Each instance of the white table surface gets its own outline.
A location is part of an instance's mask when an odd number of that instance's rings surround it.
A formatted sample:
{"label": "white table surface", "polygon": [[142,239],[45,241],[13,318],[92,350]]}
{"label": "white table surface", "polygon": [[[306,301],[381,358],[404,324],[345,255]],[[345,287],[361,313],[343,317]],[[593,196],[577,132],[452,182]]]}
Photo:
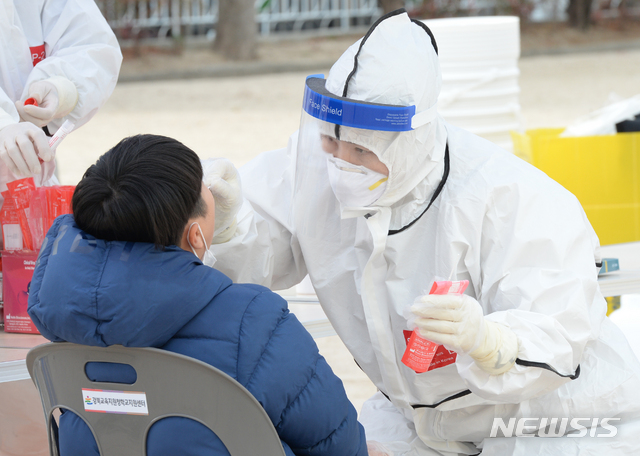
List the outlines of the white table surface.
{"label": "white table surface", "polygon": [[640,242],[634,242],[632,243],[619,244],[604,246],[601,247],[601,254],[603,258],[617,258],[620,266],[620,271],[604,274],[599,279],[599,283],[601,291],[604,296],[617,296],[640,293]]}

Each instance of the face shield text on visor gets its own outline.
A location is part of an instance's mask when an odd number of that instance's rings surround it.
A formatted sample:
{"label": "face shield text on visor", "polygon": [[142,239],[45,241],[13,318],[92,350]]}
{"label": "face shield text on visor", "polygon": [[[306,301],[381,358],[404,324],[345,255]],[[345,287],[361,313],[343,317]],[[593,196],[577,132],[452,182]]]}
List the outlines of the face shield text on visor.
{"label": "face shield text on visor", "polygon": [[[321,74],[307,77],[305,88],[301,126],[298,141],[298,154],[296,192],[308,193],[315,195],[324,194],[328,183],[333,194],[343,208],[367,207],[373,205],[385,192],[387,181],[387,175],[359,160],[358,151],[363,154],[375,154],[367,148],[368,141],[362,135],[370,135],[371,139],[377,135],[409,131],[434,120],[437,113],[435,105],[427,110],[416,114],[416,106],[399,106],[366,102],[337,96],[328,91],[325,86],[326,81]],[[356,131],[363,140],[359,144],[352,140]],[[351,149],[351,155],[338,152],[338,149]],[[333,148],[326,148],[327,140],[335,144]],[[374,161],[381,163],[378,156]]]}

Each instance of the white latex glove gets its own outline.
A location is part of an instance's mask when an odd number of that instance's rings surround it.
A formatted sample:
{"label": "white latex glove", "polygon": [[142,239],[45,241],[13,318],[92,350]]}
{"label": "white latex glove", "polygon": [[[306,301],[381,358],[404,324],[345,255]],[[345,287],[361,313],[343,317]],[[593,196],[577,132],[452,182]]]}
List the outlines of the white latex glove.
{"label": "white latex glove", "polygon": [[367,441],[368,456],[394,456],[384,445],[379,442],[375,441]]}
{"label": "white latex glove", "polygon": [[410,310],[417,315],[416,324],[421,336],[429,340],[443,345],[447,348],[462,354],[469,354],[480,368],[492,375],[497,375],[505,372],[511,368],[515,362],[518,352],[518,344],[516,335],[507,327],[485,319],[482,308],[474,298],[466,295],[425,295],[418,297]]}
{"label": "white latex glove", "polygon": [[49,146],[47,137],[42,130],[29,122],[11,123],[0,130],[0,157],[15,176],[28,176],[41,174],[42,169],[38,157],[46,162],[51,160],[54,156],[53,152]]}
{"label": "white latex glove", "polygon": [[215,225],[214,236],[212,244],[218,244],[226,242],[232,238],[235,233],[236,227],[236,216],[243,203],[243,199],[241,187],[241,182],[239,174],[232,162],[223,158],[215,158],[202,161],[204,176],[204,182],[214,196],[215,202]]}
{"label": "white latex glove", "polygon": [[47,125],[51,120],[64,117],[71,112],[77,103],[78,97],[78,93],[75,86],[72,82],[60,76],[33,82],[29,87],[27,98],[34,98],[37,102],[39,106],[31,105],[24,105],[24,100],[20,100],[15,103],[16,108],[22,120],[33,124],[40,127]]}

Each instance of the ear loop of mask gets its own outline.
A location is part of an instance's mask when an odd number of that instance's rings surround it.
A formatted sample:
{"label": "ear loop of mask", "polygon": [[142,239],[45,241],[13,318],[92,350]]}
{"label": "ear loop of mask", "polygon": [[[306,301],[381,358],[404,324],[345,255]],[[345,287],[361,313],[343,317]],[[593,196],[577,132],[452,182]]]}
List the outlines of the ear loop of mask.
{"label": "ear loop of mask", "polygon": [[205,250],[206,248],[206,241],[200,226],[198,222],[193,222],[189,227],[188,231],[187,240],[188,243],[192,250],[192,251],[197,258],[200,259],[200,258],[196,252],[189,239],[189,234],[192,227],[197,224],[198,226],[199,231],[205,244]]}
{"label": "ear loop of mask", "polygon": [[[207,243],[200,226],[198,222],[194,222],[189,226],[187,238],[187,241],[195,256],[207,266],[213,267],[217,260],[215,256],[207,246]],[[197,254],[189,239],[189,233],[191,229],[196,223],[205,245],[205,252],[202,260]]]}
{"label": "ear loop of mask", "polygon": [[194,222],[190,225],[189,226],[189,230],[187,230],[187,242],[191,248],[191,250],[196,257],[200,260],[200,258],[191,244],[191,242],[189,239],[189,235],[191,232],[191,227],[194,225],[198,225],[198,230],[200,230],[200,236],[202,236],[202,240],[204,241],[204,236],[202,233],[202,228],[200,228],[200,224],[198,222]]}

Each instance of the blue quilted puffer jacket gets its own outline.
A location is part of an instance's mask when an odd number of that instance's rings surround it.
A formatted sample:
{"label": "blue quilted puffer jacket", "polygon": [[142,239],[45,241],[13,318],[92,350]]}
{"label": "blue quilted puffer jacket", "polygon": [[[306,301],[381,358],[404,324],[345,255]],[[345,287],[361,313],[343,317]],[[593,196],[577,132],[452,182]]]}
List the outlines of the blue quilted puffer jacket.
{"label": "blue quilted puffer jacket", "polygon": [[[347,398],[342,384],[319,353],[313,340],[293,314],[289,313],[286,301],[264,287],[245,284],[233,284],[230,279],[215,269],[206,266],[192,253],[173,245],[161,251],[146,243],[108,242],[96,239],[80,230],[70,214],[58,218],[48,233],[35,269],[29,296],[29,314],[40,332],[51,341],[64,341],[95,346],[121,345],[143,347],[157,347],[199,359],[222,370],[247,388],[263,406],[278,432],[287,455],[367,455],[364,431],[356,418],[356,411]],[[152,427],[147,440],[147,448],[149,456],[168,455],[229,455],[222,442],[207,428],[192,420],[176,417],[162,419]],[[99,454],[90,430],[78,416],[67,411],[61,416],[59,433],[62,456]],[[127,381],[126,375],[99,363],[86,372],[94,380],[112,380]]]}

